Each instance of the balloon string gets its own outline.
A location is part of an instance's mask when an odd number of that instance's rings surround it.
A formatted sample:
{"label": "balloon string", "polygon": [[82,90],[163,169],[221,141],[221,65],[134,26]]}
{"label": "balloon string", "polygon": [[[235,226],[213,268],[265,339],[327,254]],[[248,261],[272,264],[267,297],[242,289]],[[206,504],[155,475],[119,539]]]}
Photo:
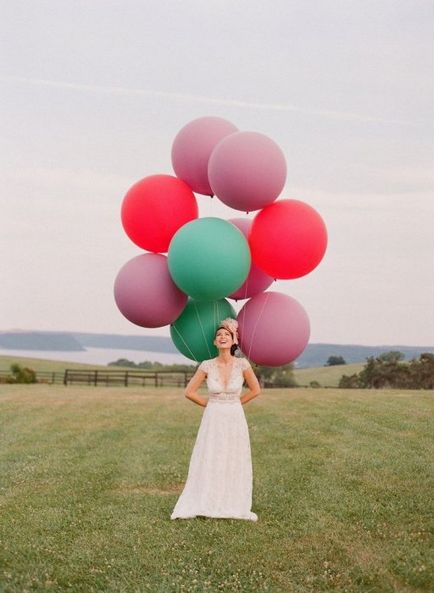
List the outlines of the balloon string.
{"label": "balloon string", "polygon": [[172,325],[172,326],[177,333],[178,335],[181,339],[183,343],[186,347],[189,352],[195,361],[195,362],[199,362],[196,358],[186,342],[176,326],[174,325]]}
{"label": "balloon string", "polygon": [[257,327],[262,316],[266,305],[268,301],[270,293],[266,293],[266,299],[265,299],[259,315],[256,321],[251,337],[249,350],[248,357],[250,360],[250,355],[253,344],[253,340],[256,332]]}
{"label": "balloon string", "polygon": [[248,283],[250,274],[250,270],[249,269],[249,273],[245,282],[244,299],[248,298],[247,297],[248,287]]}
{"label": "balloon string", "polygon": [[207,348],[210,359],[212,357],[209,348],[207,340],[205,336],[205,334],[203,326],[198,312],[196,303],[194,301],[193,304],[196,314],[202,333],[203,338]]}

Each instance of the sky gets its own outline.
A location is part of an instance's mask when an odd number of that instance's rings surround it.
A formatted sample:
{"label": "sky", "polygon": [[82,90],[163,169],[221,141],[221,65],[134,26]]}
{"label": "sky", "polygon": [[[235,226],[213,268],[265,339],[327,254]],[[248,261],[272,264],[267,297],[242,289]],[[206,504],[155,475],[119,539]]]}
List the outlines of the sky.
{"label": "sky", "polygon": [[[305,307],[311,322],[311,342],[375,345],[407,345],[430,346],[434,345],[434,282],[433,265],[434,231],[434,25],[432,1],[407,0],[324,1],[278,0],[267,3],[254,0],[113,1],[2,0],[0,76],[1,107],[0,166],[2,180],[0,246],[0,331],[14,329],[94,332],[139,335],[168,335],[168,328],[145,329],[132,324],[121,315],[113,299],[113,282],[121,266],[142,251],[124,234],[119,212],[125,192],[139,179],[158,173],[173,174],[170,155],[176,133],[191,120],[210,115],[224,117],[242,130],[258,131],[272,138],[284,151],[289,174],[280,198],[296,198],[314,207],[326,223],[330,241],[324,259],[314,271],[298,280],[277,281],[270,289],[290,294]],[[241,214],[210,198],[197,195],[201,216],[237,217]]]}

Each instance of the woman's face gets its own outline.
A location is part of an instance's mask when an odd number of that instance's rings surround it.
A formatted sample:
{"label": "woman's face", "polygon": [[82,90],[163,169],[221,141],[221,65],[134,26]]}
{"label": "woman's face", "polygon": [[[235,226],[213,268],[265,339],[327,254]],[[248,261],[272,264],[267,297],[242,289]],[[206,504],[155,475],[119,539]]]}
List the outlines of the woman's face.
{"label": "woman's face", "polygon": [[215,337],[214,344],[217,348],[230,348],[233,344],[233,338],[231,333],[227,330],[223,328],[219,328],[216,333]]}

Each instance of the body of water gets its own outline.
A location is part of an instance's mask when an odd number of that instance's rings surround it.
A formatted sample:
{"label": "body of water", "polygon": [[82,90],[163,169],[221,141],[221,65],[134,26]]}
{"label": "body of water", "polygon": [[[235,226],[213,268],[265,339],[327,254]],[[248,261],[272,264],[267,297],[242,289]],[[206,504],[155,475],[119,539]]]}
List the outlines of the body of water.
{"label": "body of water", "polygon": [[88,364],[102,365],[106,365],[119,359],[124,358],[136,363],[147,361],[156,362],[160,362],[164,364],[195,364],[193,361],[177,353],[171,353],[151,352],[135,350],[123,350],[96,348],[89,348],[84,351],[58,351],[18,350],[0,349],[0,355],[42,359]]}

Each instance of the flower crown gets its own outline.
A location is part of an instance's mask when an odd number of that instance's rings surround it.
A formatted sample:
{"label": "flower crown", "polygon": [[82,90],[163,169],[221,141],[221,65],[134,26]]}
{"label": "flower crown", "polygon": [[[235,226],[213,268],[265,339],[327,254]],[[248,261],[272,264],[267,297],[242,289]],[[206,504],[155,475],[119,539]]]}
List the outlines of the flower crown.
{"label": "flower crown", "polygon": [[233,338],[234,344],[238,345],[238,323],[235,319],[229,318],[227,318],[220,322],[219,327],[222,327],[228,330],[233,336]]}

